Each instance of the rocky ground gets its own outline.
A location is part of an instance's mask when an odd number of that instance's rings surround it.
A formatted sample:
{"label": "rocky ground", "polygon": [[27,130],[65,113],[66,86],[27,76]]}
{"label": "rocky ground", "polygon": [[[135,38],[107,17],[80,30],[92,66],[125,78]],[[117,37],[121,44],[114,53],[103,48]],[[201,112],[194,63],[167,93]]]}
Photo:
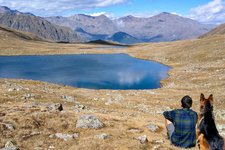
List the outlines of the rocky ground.
{"label": "rocky ground", "polygon": [[185,95],[189,95],[194,99],[193,109],[198,112],[200,93],[204,93],[206,97],[212,93],[215,100],[214,104],[215,110],[216,122],[221,135],[225,136],[225,79],[225,38],[221,36],[204,39],[188,41],[183,41],[168,43],[142,44],[136,46],[123,49],[106,49],[102,50],[90,48],[86,46],[58,44],[57,46],[51,43],[28,43],[8,46],[10,53],[3,48],[0,48],[1,55],[35,54],[56,54],[93,53],[126,53],[139,58],[158,61],[172,67],[169,78],[163,81],[161,89],[147,90],[112,90],[101,90],[79,89],[72,87],[47,83],[36,81],[5,79],[0,79],[0,148],[25,149],[46,150],[57,149],[55,150],[66,149],[74,150],[77,149],[151,149],[158,150],[181,149],[170,145],[166,135],[162,113],[163,111],[180,107],[180,99]]}

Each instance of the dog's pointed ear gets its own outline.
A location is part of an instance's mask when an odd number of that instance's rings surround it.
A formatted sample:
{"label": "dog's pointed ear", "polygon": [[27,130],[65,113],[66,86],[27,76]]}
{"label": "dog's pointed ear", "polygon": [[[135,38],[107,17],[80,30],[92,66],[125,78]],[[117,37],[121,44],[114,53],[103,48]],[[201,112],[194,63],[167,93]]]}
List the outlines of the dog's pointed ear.
{"label": "dog's pointed ear", "polygon": [[205,97],[203,93],[201,93],[200,97],[200,101],[204,101],[205,99]]}
{"label": "dog's pointed ear", "polygon": [[213,102],[213,94],[211,94],[208,99],[212,102]]}

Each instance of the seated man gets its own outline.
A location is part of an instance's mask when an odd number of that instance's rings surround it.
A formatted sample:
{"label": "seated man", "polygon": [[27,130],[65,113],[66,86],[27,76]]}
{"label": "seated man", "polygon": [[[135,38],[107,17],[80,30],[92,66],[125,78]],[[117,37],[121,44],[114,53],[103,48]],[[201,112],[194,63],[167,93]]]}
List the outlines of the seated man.
{"label": "seated man", "polygon": [[191,97],[187,96],[184,96],[181,100],[182,109],[177,109],[169,111],[165,111],[163,114],[166,120],[166,127],[172,144],[179,147],[187,148],[194,147],[196,143],[196,132],[197,114],[196,112],[190,109],[192,105],[192,101]]}

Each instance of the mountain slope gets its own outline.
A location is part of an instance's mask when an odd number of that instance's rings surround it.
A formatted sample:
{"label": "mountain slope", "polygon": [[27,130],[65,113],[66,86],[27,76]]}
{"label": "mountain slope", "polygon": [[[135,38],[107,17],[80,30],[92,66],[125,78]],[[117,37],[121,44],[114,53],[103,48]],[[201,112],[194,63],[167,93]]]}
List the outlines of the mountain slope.
{"label": "mountain slope", "polygon": [[134,37],[124,32],[118,32],[116,33],[112,36],[109,38],[107,39],[109,40],[124,44],[129,44],[140,43],[141,41]]}
{"label": "mountain slope", "polygon": [[78,36],[75,32],[70,29],[65,27],[61,27],[53,24],[40,17],[38,17],[28,13],[23,13],[16,11],[10,10],[9,8],[5,7],[0,7],[0,24],[8,27],[16,29],[21,31],[30,32],[44,39],[46,39],[54,41],[73,42],[79,41],[80,40]]}
{"label": "mountain slope", "polygon": [[69,17],[51,17],[45,18],[49,21],[55,24],[58,24],[64,26],[69,27],[74,30],[80,29],[80,28],[87,32],[87,33],[94,34],[111,34],[115,33],[116,30],[117,32],[117,26],[113,23],[114,22],[104,15],[102,15],[95,17],[81,14],[77,14]]}
{"label": "mountain slope", "polygon": [[225,35],[225,24],[223,24],[221,25],[209,32],[205,34],[200,37],[201,38],[209,37],[217,35]]}
{"label": "mountain slope", "polygon": [[131,16],[124,17],[117,20],[115,21],[121,26],[121,30],[122,30],[127,33],[138,38],[148,41],[173,41],[178,40],[195,38],[211,30],[212,26],[200,24],[199,22],[186,18],[176,15],[168,13],[161,13],[161,14],[148,18],[138,18]]}
{"label": "mountain slope", "polygon": [[31,40],[42,41],[44,40],[39,37],[35,35],[28,32],[26,33],[27,32],[22,32],[14,29],[2,26],[0,26],[0,34],[1,32],[0,36],[3,41],[6,37],[16,38],[16,39]]}
{"label": "mountain slope", "polygon": [[186,39],[196,38],[203,34],[208,32],[215,26],[209,25],[205,25],[193,20],[176,15],[164,12],[158,15],[152,17],[146,18],[140,18],[132,16],[128,16],[113,20],[110,19],[103,15],[96,17],[89,16],[85,15],[76,15],[69,17],[55,17],[45,18],[49,21],[53,23],[72,28],[74,30],[81,29],[89,34],[95,35],[96,34],[100,34],[111,36],[118,32],[123,32],[139,39],[146,42],[172,41]]}

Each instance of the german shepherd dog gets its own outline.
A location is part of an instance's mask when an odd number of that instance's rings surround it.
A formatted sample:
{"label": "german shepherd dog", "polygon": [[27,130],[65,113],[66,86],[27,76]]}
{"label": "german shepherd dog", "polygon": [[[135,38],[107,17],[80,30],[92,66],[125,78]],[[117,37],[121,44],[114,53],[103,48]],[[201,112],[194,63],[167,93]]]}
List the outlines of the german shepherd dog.
{"label": "german shepherd dog", "polygon": [[216,127],[216,126],[213,113],[213,95],[211,94],[207,100],[204,95],[205,94],[201,94],[200,97],[200,113],[198,116],[197,135],[197,139],[198,145],[200,150],[225,150],[224,143],[224,139],[220,136]]}

